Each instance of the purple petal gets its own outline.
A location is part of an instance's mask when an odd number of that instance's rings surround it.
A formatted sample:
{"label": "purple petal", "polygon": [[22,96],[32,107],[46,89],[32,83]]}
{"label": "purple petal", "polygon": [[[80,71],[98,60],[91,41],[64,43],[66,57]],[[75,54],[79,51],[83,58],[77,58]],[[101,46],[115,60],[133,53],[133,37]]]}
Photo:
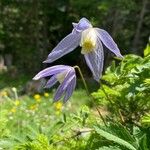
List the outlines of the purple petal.
{"label": "purple petal", "polygon": [[73,29],[72,33],[77,33],[82,32],[82,31],[91,27],[92,27],[92,26],[89,20],[85,18],[81,18],[83,19],[80,19],[79,23],[73,23],[73,25],[74,29]]}
{"label": "purple petal", "polygon": [[102,74],[103,69],[103,65],[104,57],[103,48],[101,42],[101,41],[98,40],[97,42],[98,44],[96,49],[92,52],[84,55],[86,62],[92,73],[94,78],[98,83],[99,81],[99,80]]}
{"label": "purple petal", "polygon": [[78,23],[74,23],[74,21],[72,24],[74,28],[78,25]]}
{"label": "purple petal", "polygon": [[68,72],[64,80],[59,86],[54,97],[54,101],[57,101],[61,98],[65,91],[69,83],[66,81],[68,81],[71,76],[72,78],[72,71],[71,70],[69,71]]}
{"label": "purple petal", "polygon": [[48,58],[43,62],[46,63],[50,63],[58,59],[63,56],[72,51],[79,45],[81,37],[81,34],[75,34],[71,33],[68,35],[62,40],[58,44],[52,51],[48,56]]}
{"label": "purple petal", "polygon": [[50,88],[57,83],[57,79],[56,76],[52,76],[48,81],[45,86],[45,88]]}
{"label": "purple petal", "polygon": [[38,80],[38,79],[46,77],[52,75],[59,73],[69,68],[69,66],[61,65],[55,65],[57,66],[49,67],[39,72],[33,79],[34,80]]}
{"label": "purple petal", "polygon": [[66,83],[63,88],[64,89],[66,89],[70,82],[71,82],[75,75],[75,70],[73,68],[69,73],[70,78],[66,81]]}
{"label": "purple petal", "polygon": [[118,57],[123,58],[123,56],[121,54],[119,49],[117,45],[107,31],[106,31],[102,29],[96,28],[97,32],[99,33],[98,36],[105,46],[111,51]]}
{"label": "purple petal", "polygon": [[70,98],[75,88],[76,84],[76,76],[74,76],[68,86],[66,90],[66,93],[63,100],[65,102]]}

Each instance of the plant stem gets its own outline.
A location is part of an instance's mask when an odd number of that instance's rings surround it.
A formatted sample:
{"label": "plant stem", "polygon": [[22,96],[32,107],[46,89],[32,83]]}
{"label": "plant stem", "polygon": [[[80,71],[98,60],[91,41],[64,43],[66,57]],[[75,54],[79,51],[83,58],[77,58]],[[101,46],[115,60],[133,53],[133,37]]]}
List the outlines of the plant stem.
{"label": "plant stem", "polygon": [[106,122],[100,111],[95,102],[93,97],[92,97],[90,93],[87,85],[82,73],[81,68],[80,70],[79,65],[78,67],[77,65],[73,67],[76,69],[77,69],[81,77],[83,83],[86,90],[87,95],[89,96],[97,111],[105,126],[107,126]]}

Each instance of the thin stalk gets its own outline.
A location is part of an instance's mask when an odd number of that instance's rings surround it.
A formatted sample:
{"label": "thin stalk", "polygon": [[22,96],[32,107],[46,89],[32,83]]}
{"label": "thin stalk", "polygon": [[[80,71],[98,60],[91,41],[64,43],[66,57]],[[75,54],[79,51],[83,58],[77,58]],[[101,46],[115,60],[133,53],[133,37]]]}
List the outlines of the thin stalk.
{"label": "thin stalk", "polygon": [[89,96],[97,111],[105,126],[107,126],[106,122],[99,109],[95,103],[95,102],[89,91],[88,87],[85,80],[81,70],[79,67],[80,66],[74,66],[74,68],[78,70],[79,73],[83,83],[86,90],[87,95]]}

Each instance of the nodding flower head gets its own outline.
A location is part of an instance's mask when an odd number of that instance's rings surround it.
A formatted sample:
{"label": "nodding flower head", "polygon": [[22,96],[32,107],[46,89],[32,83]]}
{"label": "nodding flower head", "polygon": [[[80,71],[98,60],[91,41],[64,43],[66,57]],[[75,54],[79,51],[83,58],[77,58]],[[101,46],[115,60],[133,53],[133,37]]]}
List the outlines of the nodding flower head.
{"label": "nodding flower head", "polygon": [[58,101],[59,100],[63,97],[63,101],[66,102],[71,96],[75,88],[76,84],[76,76],[74,68],[69,66],[63,65],[55,65],[57,66],[50,67],[45,69],[40,72],[32,79],[37,80],[38,80],[38,79],[50,76],[50,78],[47,82],[45,86],[45,88],[50,88],[58,82],[60,83],[60,84],[57,90],[56,91],[54,98],[54,101]]}
{"label": "nodding flower head", "polygon": [[48,56],[47,60],[43,61],[46,63],[50,63],[56,60],[70,52],[74,50],[76,47],[81,46],[82,48],[81,52],[84,56],[87,64],[91,71],[95,80],[99,82],[99,80],[101,76],[103,68],[104,55],[102,43],[112,52],[118,57],[123,58],[117,45],[107,31],[106,31],[102,29],[93,27],[89,21],[85,18],[83,18],[77,23],[73,23],[73,28],[72,32],[63,39],[58,44],[52,51]]}

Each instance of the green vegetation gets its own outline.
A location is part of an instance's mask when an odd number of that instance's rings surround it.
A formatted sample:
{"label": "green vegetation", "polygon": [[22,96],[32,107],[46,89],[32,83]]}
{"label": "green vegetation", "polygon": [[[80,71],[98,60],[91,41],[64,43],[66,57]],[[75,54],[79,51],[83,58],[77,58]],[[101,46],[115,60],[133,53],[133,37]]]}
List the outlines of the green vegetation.
{"label": "green vegetation", "polygon": [[[150,150],[150,41],[149,37],[150,17],[150,9],[148,9],[150,2],[146,0],[53,0],[0,0],[0,150]],[[115,41],[124,57],[122,60],[116,58],[112,59],[111,53],[104,48],[105,55],[104,70],[99,84],[91,79],[91,74],[87,68],[84,60],[83,55],[79,55],[82,49],[78,49],[58,60],[54,64],[78,65],[82,70],[90,92],[91,92],[91,97],[87,95],[82,82],[77,72],[77,86],[72,96],[67,103],[63,104],[61,100],[55,103],[53,101],[53,96],[56,91],[55,87],[47,90],[43,88],[45,80],[36,81],[32,81],[33,76],[42,69],[47,67],[48,65],[42,63],[50,52],[62,38],[72,31],[72,22],[77,22],[83,17],[88,18],[94,26],[99,27],[108,31]],[[94,103],[91,99],[94,99]]]}
{"label": "green vegetation", "polygon": [[150,150],[150,109],[149,92],[150,60],[150,55],[145,56],[144,58],[134,55],[126,55],[123,61],[118,64],[118,66],[115,66],[115,62],[108,68],[102,78],[101,88],[97,92],[93,92],[92,95],[94,98],[97,106],[104,117],[105,125],[101,119],[94,104],[91,108],[90,98],[86,96],[85,90],[76,90],[68,103],[64,104],[60,102],[52,103],[52,94],[46,93],[36,94],[29,96],[26,95],[22,96],[18,96],[16,88],[9,89],[1,91],[1,120],[0,118],[1,125],[0,129],[1,135],[0,146],[2,149],[23,150],[41,150],[45,149],[50,150],[54,149],[59,150],[61,149],[68,150],[72,149],[77,150],[79,149],[88,150],[86,149],[95,150]]}

